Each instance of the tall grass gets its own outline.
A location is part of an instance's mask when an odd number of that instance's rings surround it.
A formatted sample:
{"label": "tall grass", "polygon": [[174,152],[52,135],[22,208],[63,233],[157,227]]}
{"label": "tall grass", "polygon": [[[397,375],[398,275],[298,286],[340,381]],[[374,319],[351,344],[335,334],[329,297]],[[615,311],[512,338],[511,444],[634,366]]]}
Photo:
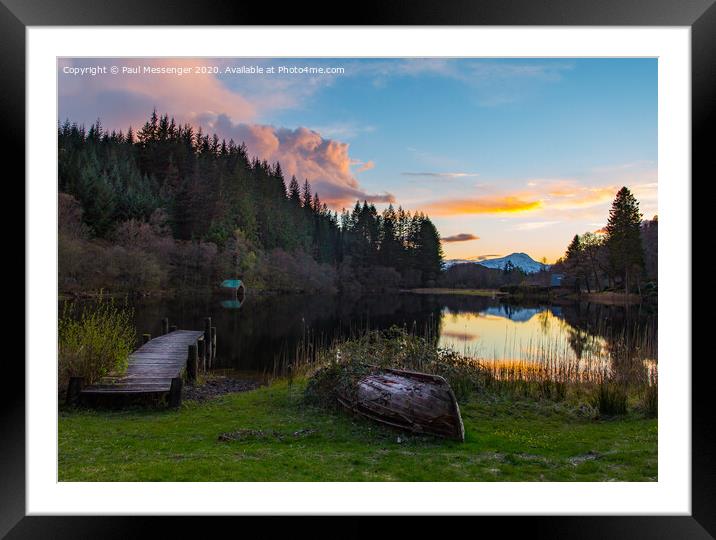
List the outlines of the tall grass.
{"label": "tall grass", "polygon": [[101,297],[95,303],[78,305],[68,302],[64,304],[59,319],[59,343],[58,376],[60,389],[65,388],[70,376],[84,377],[86,384],[91,384],[112,372],[120,372],[126,369],[128,357],[135,345],[136,335],[133,323],[133,310],[126,302],[119,303],[113,299]]}
{"label": "tall grass", "polygon": [[277,358],[274,367],[274,376],[311,375],[319,371],[319,380],[310,391],[324,395],[331,393],[322,385],[343,385],[364,374],[366,365],[412,370],[442,375],[446,378],[461,401],[476,391],[487,391],[508,397],[562,401],[571,397],[591,405],[601,416],[612,416],[626,413],[631,403],[648,415],[657,415],[657,387],[656,335],[649,327],[612,331],[607,327],[587,332],[564,324],[563,332],[520,344],[511,335],[506,335],[503,351],[493,359],[467,347],[461,352],[439,346],[439,338],[434,324],[428,324],[419,336],[416,328],[394,327],[387,331],[358,329],[349,337],[317,335],[307,331],[305,338],[293,351],[286,351],[285,358]]}
{"label": "tall grass", "polygon": [[647,416],[655,417],[658,416],[658,376],[656,372],[657,371],[651,372],[649,384],[644,387],[642,398],[642,408]]}
{"label": "tall grass", "polygon": [[627,410],[628,396],[627,386],[611,381],[606,380],[597,384],[592,399],[592,403],[602,416],[613,416],[626,414]]}

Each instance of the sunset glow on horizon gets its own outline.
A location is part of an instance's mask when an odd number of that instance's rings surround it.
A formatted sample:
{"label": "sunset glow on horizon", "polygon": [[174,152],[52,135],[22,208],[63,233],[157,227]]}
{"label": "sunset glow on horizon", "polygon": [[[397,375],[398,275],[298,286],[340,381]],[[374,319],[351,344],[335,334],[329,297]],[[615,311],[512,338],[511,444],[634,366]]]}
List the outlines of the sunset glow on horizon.
{"label": "sunset glow on horizon", "polygon": [[84,59],[58,59],[58,123],[68,120],[88,127],[99,118],[105,130],[139,131],[153,110],[238,144],[245,142],[249,155],[281,164],[287,182],[294,174],[302,184],[304,178],[332,209],[352,208],[356,200],[373,202],[380,211],[389,204],[429,214],[441,234],[446,259],[476,259],[525,252],[537,260],[556,261],[575,234],[600,231],[606,223],[611,202],[621,186],[628,186],[638,199],[645,219],[657,214],[657,59],[578,59],[293,59],[187,59]]}

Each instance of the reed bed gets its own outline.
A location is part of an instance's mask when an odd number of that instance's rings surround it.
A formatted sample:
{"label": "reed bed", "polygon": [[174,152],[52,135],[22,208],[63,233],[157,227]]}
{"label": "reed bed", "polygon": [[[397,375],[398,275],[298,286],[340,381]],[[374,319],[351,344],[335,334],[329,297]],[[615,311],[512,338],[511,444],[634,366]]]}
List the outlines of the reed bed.
{"label": "reed bed", "polygon": [[[564,332],[551,339],[534,340],[525,344],[513,342],[506,336],[505,351],[490,358],[466,347],[461,353],[450,347],[439,347],[438,334],[432,325],[419,336],[415,328],[393,327],[384,331],[362,329],[345,338],[308,333],[287,361],[277,358],[273,375],[291,378],[298,375],[310,377],[309,393],[319,397],[318,401],[331,399],[331,386],[349,384],[366,372],[366,366],[413,370],[445,376],[461,402],[478,391],[510,397],[562,401],[574,396],[586,401],[602,416],[620,415],[635,408],[651,416],[656,416],[658,409],[658,368],[655,356],[655,337],[649,329],[612,332],[590,333],[565,326]],[[516,360],[503,359],[511,354]]]}

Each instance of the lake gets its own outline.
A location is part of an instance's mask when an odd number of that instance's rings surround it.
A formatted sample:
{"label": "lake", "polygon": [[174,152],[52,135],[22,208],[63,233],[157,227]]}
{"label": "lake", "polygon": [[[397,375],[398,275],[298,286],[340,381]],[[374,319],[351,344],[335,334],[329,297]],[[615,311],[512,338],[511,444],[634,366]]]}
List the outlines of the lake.
{"label": "lake", "polygon": [[217,329],[217,359],[214,367],[265,374],[282,373],[298,354],[311,356],[336,340],[361,333],[367,329],[386,329],[396,324],[422,336],[438,340],[440,346],[449,347],[483,361],[509,365],[513,363],[576,365],[590,365],[589,369],[602,369],[609,366],[616,349],[627,352],[650,369],[655,369],[657,360],[657,318],[655,306],[640,305],[618,306],[574,302],[555,304],[508,303],[496,298],[452,295],[402,294],[350,297],[336,295],[324,296],[247,296],[243,302],[232,301],[230,296],[184,297],[134,302],[138,336],[146,332],[156,335],[160,333],[162,317],[169,317],[171,324],[186,329],[204,329],[203,317],[210,316]]}

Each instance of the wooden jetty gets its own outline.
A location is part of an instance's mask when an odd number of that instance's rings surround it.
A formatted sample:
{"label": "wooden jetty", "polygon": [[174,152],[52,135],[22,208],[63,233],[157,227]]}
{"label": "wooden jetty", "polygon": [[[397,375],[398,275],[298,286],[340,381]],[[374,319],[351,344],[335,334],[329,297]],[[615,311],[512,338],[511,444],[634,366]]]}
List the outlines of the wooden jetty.
{"label": "wooden jetty", "polygon": [[151,404],[175,407],[181,404],[181,392],[184,380],[195,380],[198,372],[204,371],[210,367],[216,355],[216,328],[211,325],[211,318],[206,318],[204,331],[182,330],[168,324],[168,319],[162,319],[162,335],[153,339],[149,334],[143,334],[143,344],[129,356],[127,370],[120,374],[112,374],[99,380],[96,384],[84,386],[82,379],[74,378],[70,380],[67,397],[68,402],[92,406],[118,406]]}

